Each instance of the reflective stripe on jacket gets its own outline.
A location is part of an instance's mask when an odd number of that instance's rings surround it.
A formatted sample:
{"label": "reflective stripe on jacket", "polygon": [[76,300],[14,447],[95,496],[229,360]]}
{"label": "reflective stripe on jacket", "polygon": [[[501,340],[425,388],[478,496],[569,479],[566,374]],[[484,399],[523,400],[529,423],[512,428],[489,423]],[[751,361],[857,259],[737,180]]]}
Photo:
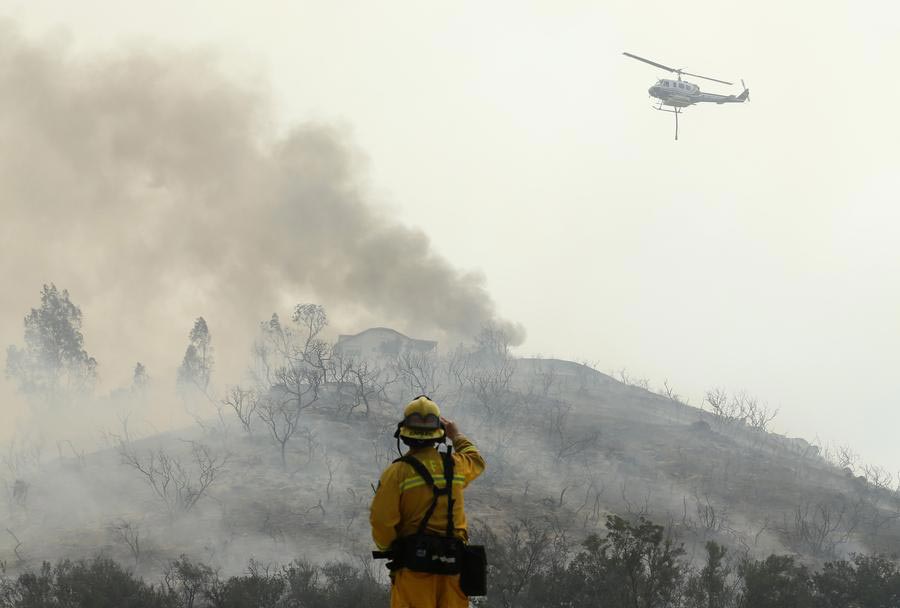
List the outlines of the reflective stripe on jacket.
{"label": "reflective stripe on jacket", "polygon": [[[382,475],[371,507],[370,518],[373,538],[379,550],[387,550],[395,539],[415,533],[433,500],[433,491],[408,463],[397,462],[390,465]],[[467,541],[467,524],[464,509],[463,489],[484,471],[485,462],[475,446],[461,434],[453,442],[454,475],[453,484],[454,511],[453,517],[456,536]],[[412,450],[408,453],[421,461],[429,470],[437,487],[444,488],[446,483],[443,474],[443,463],[437,449],[431,447]],[[437,507],[428,522],[427,531],[440,535],[446,534],[447,518],[447,497],[439,497]]]}

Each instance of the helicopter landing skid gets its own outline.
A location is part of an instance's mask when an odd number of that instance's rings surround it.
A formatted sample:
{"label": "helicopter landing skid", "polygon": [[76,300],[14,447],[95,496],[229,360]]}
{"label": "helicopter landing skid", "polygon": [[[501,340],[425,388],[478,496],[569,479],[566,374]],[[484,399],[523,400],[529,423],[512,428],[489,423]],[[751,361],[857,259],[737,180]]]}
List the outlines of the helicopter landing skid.
{"label": "helicopter landing skid", "polygon": [[663,106],[662,102],[659,102],[658,105],[654,106],[654,109],[665,112],[672,113],[675,115],[675,141],[679,140],[678,139],[678,115],[682,112],[682,108],[676,106],[672,109],[666,109],[661,106]]}

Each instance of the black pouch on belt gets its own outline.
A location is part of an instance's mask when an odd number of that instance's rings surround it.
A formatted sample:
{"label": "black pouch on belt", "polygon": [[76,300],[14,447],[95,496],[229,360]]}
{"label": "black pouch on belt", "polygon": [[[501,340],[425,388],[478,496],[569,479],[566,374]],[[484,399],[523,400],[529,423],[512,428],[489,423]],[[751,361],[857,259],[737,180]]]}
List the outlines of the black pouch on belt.
{"label": "black pouch on belt", "polygon": [[464,545],[462,548],[462,566],[460,574],[460,589],[465,595],[470,597],[487,595],[487,563],[485,550],[484,546],[478,545]]}
{"label": "black pouch on belt", "polygon": [[404,538],[400,546],[401,560],[403,566],[413,571],[447,575],[460,574],[463,543],[459,539],[427,534],[414,534]]}

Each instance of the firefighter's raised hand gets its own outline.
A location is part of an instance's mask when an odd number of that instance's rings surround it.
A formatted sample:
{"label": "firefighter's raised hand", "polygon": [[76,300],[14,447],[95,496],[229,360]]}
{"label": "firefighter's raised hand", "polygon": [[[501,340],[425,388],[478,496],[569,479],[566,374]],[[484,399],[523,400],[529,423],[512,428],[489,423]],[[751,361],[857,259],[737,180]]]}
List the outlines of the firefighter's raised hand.
{"label": "firefighter's raised hand", "polygon": [[452,441],[456,439],[459,434],[459,430],[455,422],[444,417],[441,417],[440,419],[444,426],[446,436]]}

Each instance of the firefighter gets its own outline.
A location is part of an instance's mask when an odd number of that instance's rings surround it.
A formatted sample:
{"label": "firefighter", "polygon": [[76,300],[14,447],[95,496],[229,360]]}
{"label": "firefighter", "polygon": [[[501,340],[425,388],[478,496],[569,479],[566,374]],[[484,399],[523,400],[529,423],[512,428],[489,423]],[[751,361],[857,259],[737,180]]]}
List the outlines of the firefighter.
{"label": "firefighter", "polygon": [[[453,421],[442,417],[437,404],[423,394],[407,405],[395,436],[410,448],[407,454],[390,465],[382,475],[371,506],[370,520],[373,538],[380,552],[393,561],[387,565],[392,571],[391,608],[468,608],[468,597],[460,590],[459,571],[454,561],[460,553],[457,545],[468,543],[467,524],[464,510],[463,489],[484,471],[485,463],[474,444],[461,434]],[[450,440],[454,451],[440,452],[435,446],[446,438]],[[446,491],[448,477],[452,479],[450,492]]]}

